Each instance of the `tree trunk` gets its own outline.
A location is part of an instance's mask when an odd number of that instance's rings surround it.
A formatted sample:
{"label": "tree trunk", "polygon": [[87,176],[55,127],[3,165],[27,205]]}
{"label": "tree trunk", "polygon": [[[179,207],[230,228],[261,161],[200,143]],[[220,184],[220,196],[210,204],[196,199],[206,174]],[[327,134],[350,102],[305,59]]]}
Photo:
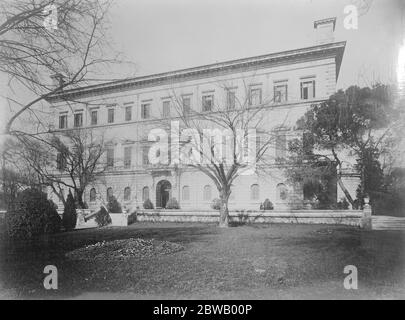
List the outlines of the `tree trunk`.
{"label": "tree trunk", "polygon": [[225,228],[229,227],[229,216],[228,201],[228,197],[224,195],[221,195],[221,199],[220,216],[219,227]]}
{"label": "tree trunk", "polygon": [[352,207],[353,209],[355,205],[354,202],[354,201],[350,194],[344,185],[340,175],[337,177],[337,181],[339,185],[339,186],[345,195],[347,199]]}
{"label": "tree trunk", "polygon": [[85,209],[85,205],[83,199],[83,195],[84,191],[80,190],[76,190],[76,199],[77,203],[80,208],[81,209]]}

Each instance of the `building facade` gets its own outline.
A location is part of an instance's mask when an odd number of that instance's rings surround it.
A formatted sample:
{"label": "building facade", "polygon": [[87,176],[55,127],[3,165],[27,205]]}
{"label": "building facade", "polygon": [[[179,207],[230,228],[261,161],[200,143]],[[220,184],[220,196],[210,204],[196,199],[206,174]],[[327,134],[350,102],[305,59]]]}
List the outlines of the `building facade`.
{"label": "building facade", "polygon": [[[247,99],[252,107],[260,106],[266,109],[265,127],[278,133],[273,150],[275,160],[286,156],[288,140],[300,134],[295,128],[296,122],[312,104],[322,102],[335,92],[346,42],[333,42],[334,19],[325,19],[314,23],[315,30],[321,29],[320,41],[314,46],[181,70],[68,90],[49,99],[56,120],[55,129],[60,131],[84,128],[89,128],[97,135],[103,135],[106,143],[106,161],[109,167],[102,179],[87,188],[84,199],[90,208],[96,208],[111,195],[116,196],[122,205],[130,210],[150,199],[155,207],[164,207],[170,197],[177,199],[182,209],[209,209],[214,198],[218,198],[218,191],[212,180],[202,172],[187,167],[168,165],[149,165],[147,156],[150,144],[147,138],[151,129],[162,127],[164,122],[170,119],[174,121],[178,120],[173,104],[173,96],[180,97],[183,108],[200,112],[211,112],[211,107],[214,103],[234,107],[235,101]],[[260,204],[267,198],[272,201],[276,209],[285,209],[300,205],[303,199],[303,190],[287,183],[283,166],[275,161],[268,175],[255,174],[238,177],[233,184],[229,204],[230,209],[259,209]],[[347,187],[353,195],[358,184],[357,177],[349,174],[346,179]]]}

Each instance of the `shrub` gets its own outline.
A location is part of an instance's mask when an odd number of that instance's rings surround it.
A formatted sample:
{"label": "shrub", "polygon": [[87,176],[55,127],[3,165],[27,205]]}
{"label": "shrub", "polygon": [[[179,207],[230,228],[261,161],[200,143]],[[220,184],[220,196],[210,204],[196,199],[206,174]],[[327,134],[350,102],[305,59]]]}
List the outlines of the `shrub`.
{"label": "shrub", "polygon": [[211,206],[212,209],[215,210],[220,210],[221,206],[221,200],[217,198],[216,198],[214,199],[213,200]]}
{"label": "shrub", "polygon": [[70,191],[69,192],[69,193],[66,200],[66,204],[64,208],[62,220],[63,227],[67,230],[71,230],[75,228],[77,218],[75,201]]}
{"label": "shrub", "polygon": [[111,223],[111,218],[107,210],[102,206],[98,212],[96,213],[95,220],[98,226],[101,227],[105,226]]}
{"label": "shrub", "polygon": [[176,198],[170,198],[166,205],[166,209],[180,209],[180,207]]}
{"label": "shrub", "polygon": [[349,203],[346,198],[342,198],[337,204],[337,209],[340,210],[348,210],[349,208]]}
{"label": "shrub", "polygon": [[14,208],[6,214],[6,223],[8,235],[11,237],[22,238],[30,238],[34,236],[42,234],[55,233],[60,231],[61,224],[61,220],[57,212],[57,206],[52,201],[47,199],[47,195],[39,190],[33,189],[26,189],[19,194],[16,200]]}
{"label": "shrub", "polygon": [[135,211],[128,215],[128,225],[135,223],[137,220],[137,212],[135,209]]}
{"label": "shrub", "polygon": [[146,199],[143,204],[143,208],[146,209],[154,209],[153,203],[152,203],[150,199]]}
{"label": "shrub", "polygon": [[274,207],[271,201],[267,198],[266,198],[264,202],[260,205],[260,210],[273,210],[274,208]]}
{"label": "shrub", "polygon": [[108,211],[112,213],[122,213],[122,208],[120,204],[116,198],[114,197],[116,196],[111,196],[109,199],[107,206]]}

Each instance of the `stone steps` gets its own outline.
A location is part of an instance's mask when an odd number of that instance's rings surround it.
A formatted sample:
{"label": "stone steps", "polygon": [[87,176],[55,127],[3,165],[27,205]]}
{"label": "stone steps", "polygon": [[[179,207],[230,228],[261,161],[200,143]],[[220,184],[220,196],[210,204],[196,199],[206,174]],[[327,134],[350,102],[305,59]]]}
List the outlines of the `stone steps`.
{"label": "stone steps", "polygon": [[372,229],[375,230],[405,230],[405,218],[401,217],[381,216],[372,216]]}

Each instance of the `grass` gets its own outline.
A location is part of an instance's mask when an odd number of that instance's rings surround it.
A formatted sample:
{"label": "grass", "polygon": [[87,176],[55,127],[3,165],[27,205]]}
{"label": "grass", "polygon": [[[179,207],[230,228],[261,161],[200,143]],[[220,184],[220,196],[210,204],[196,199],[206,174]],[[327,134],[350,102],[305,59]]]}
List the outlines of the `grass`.
{"label": "grass", "polygon": [[[329,298],[333,299],[384,298],[405,298],[405,256],[404,247],[405,233],[400,231],[369,231],[339,226],[301,225],[247,225],[223,229],[204,224],[136,223],[128,227],[104,228],[72,231],[28,241],[10,242],[3,236],[1,246],[0,294],[4,298],[93,298],[156,299],[262,299]],[[171,254],[142,259],[130,258],[123,260],[110,259],[91,263],[83,261],[72,261],[64,257],[66,252],[104,240],[126,239],[129,238],[154,239],[175,242],[184,246],[185,250]],[[58,268],[59,290],[45,290],[42,285],[44,277],[43,268],[50,263]],[[343,288],[344,270],[345,265],[354,265],[358,268],[359,290],[349,290]]]}

